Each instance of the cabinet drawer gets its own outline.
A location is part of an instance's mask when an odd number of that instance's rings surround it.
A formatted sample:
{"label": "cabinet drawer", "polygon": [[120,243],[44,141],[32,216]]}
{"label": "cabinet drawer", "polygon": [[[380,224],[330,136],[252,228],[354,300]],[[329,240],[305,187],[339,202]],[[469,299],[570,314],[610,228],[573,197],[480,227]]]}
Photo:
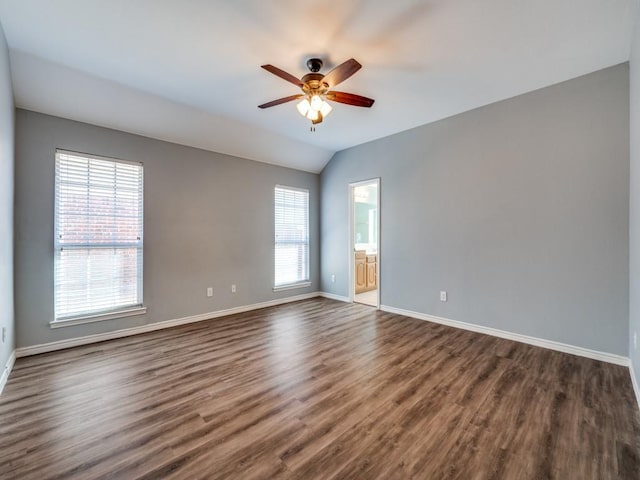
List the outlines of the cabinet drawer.
{"label": "cabinet drawer", "polygon": [[377,255],[367,255],[366,257],[367,263],[375,263],[377,260]]}
{"label": "cabinet drawer", "polygon": [[360,259],[364,260],[365,259],[367,255],[365,250],[361,250],[363,251],[355,251],[355,259]]}

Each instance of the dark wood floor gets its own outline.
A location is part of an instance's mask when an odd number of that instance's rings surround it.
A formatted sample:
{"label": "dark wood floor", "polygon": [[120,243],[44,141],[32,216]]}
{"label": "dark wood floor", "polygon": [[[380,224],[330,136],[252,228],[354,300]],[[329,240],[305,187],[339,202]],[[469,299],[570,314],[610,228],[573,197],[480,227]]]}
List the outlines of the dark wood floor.
{"label": "dark wood floor", "polygon": [[315,299],[59,352],[19,359],[0,399],[0,478],[7,479],[199,479],[447,479],[640,479],[640,417],[626,368],[381,312],[365,306]]}

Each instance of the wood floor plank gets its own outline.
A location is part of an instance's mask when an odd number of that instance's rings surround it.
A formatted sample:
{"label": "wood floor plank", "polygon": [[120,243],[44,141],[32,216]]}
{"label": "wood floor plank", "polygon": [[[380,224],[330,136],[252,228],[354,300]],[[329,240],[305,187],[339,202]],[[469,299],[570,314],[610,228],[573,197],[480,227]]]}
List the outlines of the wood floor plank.
{"label": "wood floor plank", "polygon": [[0,400],[0,479],[285,479],[544,479],[640,479],[640,416],[626,368],[383,312],[365,306],[322,299],[313,299],[57,352],[18,359]]}

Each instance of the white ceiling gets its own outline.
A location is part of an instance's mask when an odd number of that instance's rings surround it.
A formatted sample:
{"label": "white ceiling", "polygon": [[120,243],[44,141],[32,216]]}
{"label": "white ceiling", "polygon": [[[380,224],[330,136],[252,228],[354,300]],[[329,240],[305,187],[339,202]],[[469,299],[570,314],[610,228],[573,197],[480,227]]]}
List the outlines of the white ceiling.
{"label": "white ceiling", "polygon": [[[294,0],[88,0],[0,0],[0,18],[10,47],[16,104],[20,107],[247,158],[315,172],[320,171],[336,151],[597,70],[628,60],[636,0],[344,0],[337,2]],[[377,99],[371,110],[334,103],[334,112],[311,134],[308,122],[297,113],[294,102],[261,111],[256,105],[298,92],[295,87],[258,67],[269,62],[299,77],[307,72],[304,62],[312,55],[323,57],[330,68],[353,56],[364,67],[337,89]]]}

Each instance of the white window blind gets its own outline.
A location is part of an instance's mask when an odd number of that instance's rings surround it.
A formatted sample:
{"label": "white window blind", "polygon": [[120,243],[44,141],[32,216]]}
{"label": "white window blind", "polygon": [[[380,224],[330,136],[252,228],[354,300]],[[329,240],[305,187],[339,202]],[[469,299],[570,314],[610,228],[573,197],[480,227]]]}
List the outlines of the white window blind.
{"label": "white window blind", "polygon": [[142,305],[143,239],[143,166],[139,163],[127,162],[59,150],[56,154],[55,183],[55,271],[54,288],[56,321],[91,315],[105,314]]}
{"label": "white window blind", "polygon": [[275,186],[275,287],[298,284],[309,281],[309,192],[305,190],[281,186]]}

